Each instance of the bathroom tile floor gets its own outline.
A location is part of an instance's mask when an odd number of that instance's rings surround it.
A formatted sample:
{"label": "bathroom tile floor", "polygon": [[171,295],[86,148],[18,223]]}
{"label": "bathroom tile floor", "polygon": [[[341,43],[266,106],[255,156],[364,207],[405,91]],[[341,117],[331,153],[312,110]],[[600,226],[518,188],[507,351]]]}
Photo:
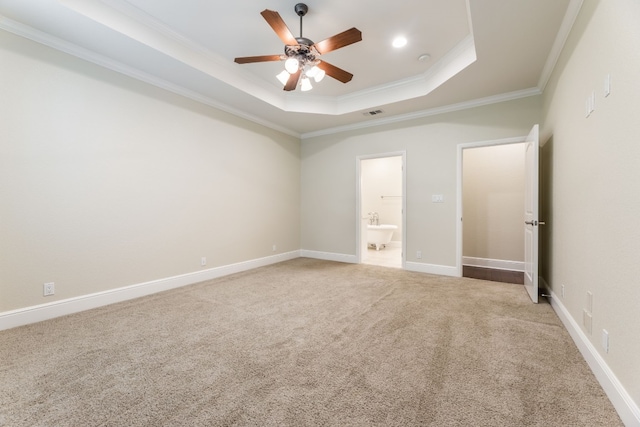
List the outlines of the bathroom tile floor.
{"label": "bathroom tile floor", "polygon": [[363,253],[362,263],[386,267],[398,268],[402,268],[402,249],[400,245],[387,245],[386,247],[377,251],[369,247],[364,255]]}

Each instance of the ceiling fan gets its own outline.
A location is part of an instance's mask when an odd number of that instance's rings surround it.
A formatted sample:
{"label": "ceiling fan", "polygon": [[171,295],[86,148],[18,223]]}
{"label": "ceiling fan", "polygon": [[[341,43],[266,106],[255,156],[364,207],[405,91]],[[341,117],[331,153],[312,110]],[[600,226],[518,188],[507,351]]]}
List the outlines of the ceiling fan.
{"label": "ceiling fan", "polygon": [[260,13],[285,45],[283,55],[267,55],[235,58],[235,62],[239,64],[285,60],[285,70],[276,77],[284,84],[284,91],[293,91],[301,80],[301,91],[312,89],[309,78],[313,78],[317,83],[326,75],[346,84],[353,78],[352,74],[318,58],[319,56],[362,40],[362,33],[355,27],[316,43],[302,36],[302,19],[308,11],[307,5],[303,3],[297,3],[293,9],[300,18],[300,36],[295,38],[277,11],[265,10]]}

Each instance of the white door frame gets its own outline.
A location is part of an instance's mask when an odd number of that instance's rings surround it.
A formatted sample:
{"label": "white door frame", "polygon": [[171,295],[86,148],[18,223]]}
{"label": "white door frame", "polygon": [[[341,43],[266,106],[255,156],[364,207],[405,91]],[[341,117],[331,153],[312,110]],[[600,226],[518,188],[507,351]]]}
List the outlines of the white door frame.
{"label": "white door frame", "polygon": [[406,151],[397,151],[391,152],[357,156],[356,161],[356,249],[356,255],[357,263],[362,263],[361,239],[362,237],[361,229],[363,216],[361,210],[361,162],[364,160],[392,157],[402,157],[402,268],[405,269],[406,257]]}
{"label": "white door frame", "polygon": [[524,143],[527,139],[526,135],[521,137],[515,137],[496,140],[490,140],[467,143],[461,143],[457,145],[457,210],[456,217],[457,221],[456,230],[456,271],[458,277],[462,277],[462,262],[463,256],[462,252],[463,244],[463,224],[462,220],[463,204],[462,198],[463,184],[463,151],[466,149],[520,143]]}

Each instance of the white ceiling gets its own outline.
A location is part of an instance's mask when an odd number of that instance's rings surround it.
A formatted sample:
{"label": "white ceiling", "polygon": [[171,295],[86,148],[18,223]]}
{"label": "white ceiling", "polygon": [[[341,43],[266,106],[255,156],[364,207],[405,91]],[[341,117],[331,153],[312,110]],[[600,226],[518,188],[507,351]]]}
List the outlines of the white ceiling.
{"label": "white ceiling", "polygon": [[[363,0],[305,0],[310,12],[303,18],[303,36],[317,42],[353,27],[362,31],[362,41],[323,55],[321,59],[354,74],[353,80],[345,84],[328,77],[308,92],[285,92],[274,76],[284,68],[282,62],[266,62],[240,65],[233,62],[234,57],[283,54],[283,44],[259,13],[264,9],[277,10],[295,37],[300,35],[299,18],[294,11],[295,0],[234,1],[190,0],[172,1],[144,0],[0,0],[0,28],[7,30],[156,85],[293,135],[305,137],[346,129],[367,126],[540,93],[546,81],[583,0],[398,0],[394,2]],[[397,34],[408,38],[407,47],[394,49],[390,43]],[[380,109],[385,113],[366,117],[365,112]],[[426,61],[419,61],[418,57],[426,52],[431,57]]]}

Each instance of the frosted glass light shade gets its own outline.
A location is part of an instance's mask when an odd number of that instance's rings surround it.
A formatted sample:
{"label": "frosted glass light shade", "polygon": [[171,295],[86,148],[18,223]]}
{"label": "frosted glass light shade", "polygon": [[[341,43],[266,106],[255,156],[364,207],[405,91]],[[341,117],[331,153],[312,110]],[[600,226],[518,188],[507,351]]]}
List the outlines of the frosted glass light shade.
{"label": "frosted glass light shade", "polygon": [[318,71],[315,75],[314,78],[315,82],[319,82],[322,81],[326,74],[325,71],[319,68],[318,67]]}
{"label": "frosted glass light shade", "polygon": [[304,77],[301,81],[301,91],[307,91],[312,89],[312,86],[310,80],[306,77]]}
{"label": "frosted glass light shade", "polygon": [[290,76],[290,74],[285,70],[284,70],[275,77],[284,85],[287,83]]}
{"label": "frosted glass light shade", "polygon": [[309,77],[311,78],[315,77],[320,70],[317,66],[313,65],[315,66],[310,67],[309,70],[307,70],[305,74]]}
{"label": "frosted glass light shade", "polygon": [[288,58],[285,62],[285,69],[291,74],[293,74],[298,71],[299,67],[298,59],[290,57],[292,58]]}

